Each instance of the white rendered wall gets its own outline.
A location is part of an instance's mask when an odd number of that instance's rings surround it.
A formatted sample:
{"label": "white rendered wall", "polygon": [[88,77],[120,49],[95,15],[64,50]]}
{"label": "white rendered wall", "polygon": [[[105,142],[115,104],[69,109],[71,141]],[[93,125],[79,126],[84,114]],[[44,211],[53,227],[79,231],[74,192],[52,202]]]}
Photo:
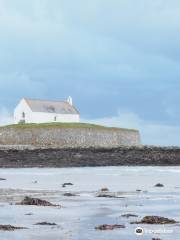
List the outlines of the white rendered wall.
{"label": "white rendered wall", "polygon": [[[48,113],[34,112],[32,113],[31,122],[34,123],[39,123],[56,122],[78,122],[80,121],[79,116],[78,114],[60,114]],[[55,122],[55,118],[56,116],[56,120]]]}
{"label": "white rendered wall", "polygon": [[[28,123],[40,123],[57,122],[79,122],[80,120],[80,118],[78,114],[60,114],[48,113],[36,112],[32,112],[30,108],[24,99],[23,98],[15,109],[14,114],[14,123],[16,124],[23,120],[22,115],[23,111],[25,114],[25,122]],[[55,122],[55,118],[56,116],[56,120]]]}
{"label": "white rendered wall", "polygon": [[24,99],[22,99],[15,109],[14,112],[14,123],[16,124],[20,122],[22,120],[23,120],[22,115],[23,111],[25,114],[25,118],[27,123],[31,122],[32,116],[32,112],[30,108]]}

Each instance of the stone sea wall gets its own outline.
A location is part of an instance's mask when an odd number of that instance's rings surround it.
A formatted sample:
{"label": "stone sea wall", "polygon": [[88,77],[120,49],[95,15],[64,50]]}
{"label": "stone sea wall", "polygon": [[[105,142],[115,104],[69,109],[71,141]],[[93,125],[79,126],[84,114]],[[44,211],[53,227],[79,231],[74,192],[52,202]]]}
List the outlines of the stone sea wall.
{"label": "stone sea wall", "polygon": [[15,168],[24,167],[76,167],[99,166],[119,166],[123,165],[132,166],[169,166],[180,165],[180,148],[162,147],[154,147],[138,146],[111,148],[67,148],[39,148],[31,146],[0,146],[0,167],[8,168],[9,167]]}
{"label": "stone sea wall", "polygon": [[61,148],[78,148],[101,147],[105,148],[118,147],[122,145],[130,146],[135,145],[140,145],[140,135],[138,131],[134,130],[125,129],[107,128],[52,128],[29,127],[27,128],[5,127],[0,129],[0,145],[23,145],[46,146],[51,146]]}

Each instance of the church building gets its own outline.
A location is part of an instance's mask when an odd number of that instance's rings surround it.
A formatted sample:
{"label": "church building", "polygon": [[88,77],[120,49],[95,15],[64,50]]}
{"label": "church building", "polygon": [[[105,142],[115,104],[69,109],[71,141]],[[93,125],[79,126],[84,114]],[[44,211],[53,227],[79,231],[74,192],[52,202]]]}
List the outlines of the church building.
{"label": "church building", "polygon": [[63,122],[78,122],[80,121],[80,117],[79,113],[75,107],[72,102],[72,98],[70,97],[65,101],[57,101],[43,100],[24,98],[21,100],[17,106],[14,111],[14,122],[15,124],[22,123],[42,123]]}

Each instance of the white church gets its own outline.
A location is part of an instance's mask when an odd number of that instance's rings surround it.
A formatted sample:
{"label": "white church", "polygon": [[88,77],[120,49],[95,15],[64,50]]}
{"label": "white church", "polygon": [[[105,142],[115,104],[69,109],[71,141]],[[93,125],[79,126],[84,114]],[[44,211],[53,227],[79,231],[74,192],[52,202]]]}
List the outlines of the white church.
{"label": "white church", "polygon": [[25,98],[22,99],[17,106],[14,111],[14,122],[15,124],[22,123],[42,123],[63,122],[78,122],[80,121],[80,117],[79,113],[75,107],[73,106],[72,99],[70,96],[66,101],[58,101],[40,100]]}

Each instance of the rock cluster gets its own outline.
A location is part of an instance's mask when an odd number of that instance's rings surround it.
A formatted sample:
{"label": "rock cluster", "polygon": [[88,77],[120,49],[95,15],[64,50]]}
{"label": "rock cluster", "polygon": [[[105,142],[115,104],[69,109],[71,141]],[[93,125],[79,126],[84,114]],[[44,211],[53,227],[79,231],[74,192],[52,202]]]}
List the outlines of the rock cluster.
{"label": "rock cluster", "polygon": [[27,196],[20,202],[15,204],[18,205],[29,205],[44,206],[58,206],[60,205],[56,205],[49,202],[45,200],[42,200],[38,198],[32,198]]}
{"label": "rock cluster", "polygon": [[105,224],[101,225],[100,225],[94,228],[97,230],[112,230],[120,228],[125,228],[125,226],[123,225],[116,224],[112,225]]}
{"label": "rock cluster", "polygon": [[160,183],[158,183],[153,187],[164,187],[164,185]]}
{"label": "rock cluster", "polygon": [[41,225],[52,226],[56,226],[58,224],[54,223],[44,222],[40,222],[35,224],[36,225]]}
{"label": "rock cluster", "polygon": [[130,223],[133,224],[173,224],[177,223],[175,220],[166,218],[165,217],[155,216],[145,216],[141,221],[133,222]]}
{"label": "rock cluster", "polygon": [[73,186],[73,184],[69,182],[70,183],[63,183],[62,186],[64,188],[67,186]]}
{"label": "rock cluster", "polygon": [[20,229],[26,229],[28,228],[21,227],[17,227],[10,225],[0,225],[0,231],[14,231]]}

